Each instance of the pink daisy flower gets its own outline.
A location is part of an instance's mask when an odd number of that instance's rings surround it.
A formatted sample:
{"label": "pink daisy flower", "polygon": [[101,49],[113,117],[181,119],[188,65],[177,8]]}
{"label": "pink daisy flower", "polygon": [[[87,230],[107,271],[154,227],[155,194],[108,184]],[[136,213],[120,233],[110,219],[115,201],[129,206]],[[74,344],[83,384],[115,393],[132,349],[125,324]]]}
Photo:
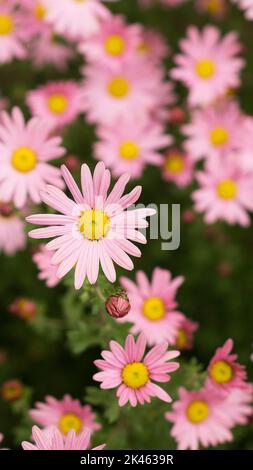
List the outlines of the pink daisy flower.
{"label": "pink daisy flower", "polygon": [[137,51],[136,49],[137,55],[141,58],[146,58],[155,64],[158,64],[169,55],[170,49],[165,38],[158,32],[154,30],[147,28],[142,28],[141,38],[137,46]]}
{"label": "pink daisy flower", "polygon": [[27,103],[33,115],[46,119],[49,125],[54,129],[61,128],[73,122],[81,111],[80,102],[80,87],[75,81],[60,81],[58,82],[51,82],[35,90],[29,91],[27,95]]}
{"label": "pink daisy flower", "polygon": [[16,252],[25,248],[26,241],[25,226],[23,221],[17,214],[13,213],[12,208],[8,205],[0,202],[0,254],[2,250],[6,255],[12,255],[16,253]]}
{"label": "pink daisy flower", "polygon": [[173,424],[170,434],[176,441],[179,450],[197,450],[200,445],[205,448],[211,445],[214,446],[225,442],[232,441],[233,437],[230,430],[231,426],[231,422],[230,413],[234,414],[229,405],[218,395],[213,393],[212,389],[206,388],[196,391],[188,391],[183,388],[179,388],[179,400],[173,403],[172,407],[172,411],[165,414],[165,418]]}
{"label": "pink daisy flower", "polygon": [[179,351],[168,351],[168,342],[161,343],[153,348],[144,356],[146,345],[145,335],[141,334],[135,343],[133,335],[128,335],[126,339],[124,349],[120,344],[115,341],[110,341],[110,351],[103,351],[102,354],[103,359],[94,361],[96,366],[103,370],[93,376],[94,380],[101,382],[101,389],[109,389],[118,387],[116,394],[119,400],[119,406],[123,406],[129,401],[134,408],[138,403],[143,404],[146,402],[150,403],[152,397],[156,397],[168,403],[172,401],[171,397],[159,386],[152,381],[167,382],[171,379],[169,373],[178,369],[180,363],[174,362],[166,362],[179,356]]}
{"label": "pink daisy flower", "polygon": [[198,212],[204,212],[204,219],[207,224],[212,223],[218,220],[223,220],[230,224],[234,224],[238,223],[243,226],[248,226],[250,223],[250,218],[247,211],[253,211],[253,187],[252,182],[253,180],[252,173],[245,172],[240,166],[237,155],[231,155],[230,158],[218,159],[213,159],[207,162],[205,170],[196,173],[196,177],[199,184],[200,188],[193,192],[192,197],[195,204],[195,210]]}
{"label": "pink daisy flower", "polygon": [[22,42],[23,34],[22,30],[21,17],[19,13],[15,11],[15,10],[11,4],[6,2],[2,3],[0,1],[0,64],[3,63],[10,62],[13,58],[22,59],[26,57],[26,51]]}
{"label": "pink daisy flower", "polygon": [[35,67],[41,68],[48,64],[53,66],[60,70],[65,70],[67,67],[67,62],[74,57],[74,52],[70,46],[61,43],[58,40],[50,29],[48,29],[37,37],[29,51],[29,55]]}
{"label": "pink daisy flower", "polygon": [[98,33],[92,36],[88,39],[80,43],[79,49],[86,57],[88,61],[97,64],[116,66],[116,67],[122,62],[132,57],[140,41],[141,30],[139,25],[131,24],[133,25],[127,25],[123,17],[110,15],[101,25]]}
{"label": "pink daisy flower", "polygon": [[193,169],[194,165],[192,160],[189,155],[182,152],[176,149],[172,149],[165,155],[162,168],[163,168],[162,174],[164,179],[169,182],[173,182],[180,187],[184,187],[188,185],[193,179]]}
{"label": "pink daisy flower", "polygon": [[229,417],[231,421],[231,426],[233,427],[237,425],[244,425],[249,423],[253,416],[253,409],[252,405],[253,395],[253,388],[252,384],[244,384],[244,388],[235,388],[231,390],[226,396],[224,400],[229,409]]}
{"label": "pink daisy flower", "polygon": [[[54,426],[50,428],[42,430],[37,427],[38,426],[33,426],[32,431],[32,437],[35,443],[36,444],[31,444],[30,442],[24,441],[21,443],[23,449],[31,451],[38,450],[87,450],[90,444],[90,438],[91,432],[87,429],[81,432],[78,436],[72,428],[68,434],[64,437],[60,431]],[[103,450],[105,447],[105,445],[101,445],[97,447],[90,450]]]}
{"label": "pink daisy flower", "polygon": [[128,316],[118,321],[123,322],[129,322],[133,324],[130,332],[134,334],[142,332],[145,336],[149,345],[153,345],[158,344],[162,341],[167,341],[171,344],[175,344],[177,333],[183,319],[183,314],[176,310],[177,304],[175,298],[178,287],[183,283],[184,278],[180,276],[172,280],[171,273],[165,269],[155,268],[153,272],[151,281],[149,281],[146,275],[143,271],[138,271],[136,275],[136,284],[127,278],[121,277],[121,284],[127,292],[131,307]]}
{"label": "pink daisy flower", "polygon": [[73,399],[70,395],[65,395],[62,400],[58,400],[52,396],[48,396],[45,398],[45,402],[38,402],[35,404],[35,408],[30,410],[29,414],[35,422],[44,427],[56,426],[65,437],[73,429],[77,435],[80,435],[84,429],[88,429],[92,432],[100,429],[101,425],[95,422],[96,416],[93,412],[91,407],[88,405],[83,406],[78,399]]}
{"label": "pink daisy flower", "polygon": [[253,18],[253,0],[234,0],[234,4],[235,2],[245,13],[246,18],[250,20],[252,20]]}
{"label": "pink daisy flower", "polygon": [[128,270],[133,269],[133,263],[128,254],[135,256],[141,256],[141,252],[131,241],[146,243],[146,239],[139,229],[149,226],[145,217],[155,214],[155,210],[146,208],[125,211],[129,206],[137,201],[141,192],[141,186],[136,187],[128,194],[122,196],[126,185],[129,179],[129,175],[122,175],[108,196],[110,181],[110,171],[106,170],[104,165],[101,161],[96,166],[93,177],[88,166],[83,164],[81,170],[81,177],[82,193],[78,188],[74,180],[65,166],[61,167],[62,175],[72,195],[74,200],[70,199],[60,190],[52,186],[48,186],[45,192],[41,193],[42,200],[51,207],[61,212],[61,215],[49,214],[33,215],[27,218],[30,223],[49,226],[45,228],[33,230],[28,234],[33,238],[56,238],[47,245],[48,249],[56,251],[51,261],[59,266],[56,274],[60,279],[65,275],[75,266],[75,289],[81,288],[86,276],[91,284],[96,282],[98,276],[100,263],[106,277],[112,282],[116,281],[115,263]]}
{"label": "pink daisy flower", "polygon": [[50,127],[46,121],[38,118],[33,118],[26,124],[22,113],[19,108],[14,108],[10,116],[5,112],[2,113],[0,128],[0,151],[1,155],[0,170],[0,199],[6,202],[13,201],[16,207],[21,208],[26,204],[29,198],[36,203],[41,202],[40,192],[45,186],[46,183],[51,183],[60,187],[64,187],[60,175],[60,170],[47,162],[64,154],[64,149],[60,146],[61,142],[61,137],[50,137]]}
{"label": "pink daisy flower", "polygon": [[48,30],[49,26],[45,21],[46,10],[43,4],[43,0],[22,0],[20,6],[22,9],[22,23],[23,27],[27,32],[29,40],[36,35]]}
{"label": "pink daisy flower", "polygon": [[127,171],[134,179],[140,177],[146,165],[151,164],[159,166],[162,162],[162,157],[158,150],[172,143],[172,138],[164,133],[160,125],[149,122],[130,122],[129,120],[125,122],[119,122],[110,126],[102,126],[97,129],[97,134],[100,140],[94,147],[95,158],[103,160],[106,165],[111,168],[114,176],[119,176]]}
{"label": "pink daisy flower", "polygon": [[192,349],[193,345],[193,335],[199,327],[199,323],[193,321],[186,317],[184,317],[177,332],[176,343],[176,347],[180,350]]}
{"label": "pink daisy flower", "polygon": [[34,254],[32,258],[39,270],[39,274],[38,277],[40,280],[44,280],[46,283],[47,287],[51,288],[56,286],[59,282],[59,278],[57,276],[58,265],[53,265],[51,261],[54,253],[47,250],[45,245],[41,245],[39,251]]}
{"label": "pink daisy flower", "polygon": [[189,101],[190,105],[206,105],[213,101],[218,97],[225,94],[228,88],[235,88],[239,86],[240,82],[239,74],[244,64],[244,60],[236,56],[241,50],[241,46],[238,41],[237,34],[233,32],[229,33],[222,40],[218,28],[211,26],[206,26],[201,33],[195,26],[189,26],[187,33],[187,38],[180,41],[180,45],[182,53],[175,56],[176,67],[171,71],[171,75],[174,79],[182,81],[189,90]]}
{"label": "pink daisy flower", "polygon": [[199,159],[223,155],[234,150],[238,150],[241,145],[241,136],[244,119],[239,109],[238,104],[234,101],[226,101],[220,106],[208,107],[193,111],[190,123],[182,126],[182,132],[187,139],[184,145],[185,149],[190,155],[194,161]]}
{"label": "pink daisy flower", "polygon": [[210,15],[211,17],[216,19],[221,20],[225,17],[228,12],[228,5],[229,7],[227,0],[196,0],[196,10],[201,13],[206,13]]}
{"label": "pink daisy flower", "polygon": [[[124,63],[119,67],[117,71],[111,67],[100,67],[97,65],[91,65],[87,66],[83,69],[86,78],[83,84],[83,109],[87,114],[87,118],[90,123],[107,124],[111,124],[121,120],[131,120],[131,122],[147,119],[147,114],[150,113],[159,106],[162,97],[164,102],[166,99],[164,87],[161,70],[156,69],[145,62],[135,60],[130,62]],[[170,98],[170,90],[166,89],[166,95]]]}
{"label": "pink daisy flower", "polygon": [[212,386],[218,391],[227,393],[235,388],[241,388],[245,387],[245,382],[247,378],[245,366],[241,365],[236,362],[238,356],[235,354],[231,354],[233,347],[233,343],[232,339],[228,339],[223,346],[217,349],[214,356],[211,360],[208,367],[208,376],[207,383]]}
{"label": "pink daisy flower", "polygon": [[41,0],[46,9],[46,13],[45,17],[47,21],[53,25],[55,32],[61,35],[75,39],[88,37],[97,32],[100,28],[102,21],[107,19],[110,14],[110,12],[102,5],[101,0],[87,0],[83,1],[69,0]]}

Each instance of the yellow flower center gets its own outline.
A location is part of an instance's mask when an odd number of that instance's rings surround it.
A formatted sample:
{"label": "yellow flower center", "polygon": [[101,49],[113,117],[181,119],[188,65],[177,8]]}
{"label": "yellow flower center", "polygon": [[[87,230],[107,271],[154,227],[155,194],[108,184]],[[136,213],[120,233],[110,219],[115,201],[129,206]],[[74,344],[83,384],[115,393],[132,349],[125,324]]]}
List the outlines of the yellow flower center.
{"label": "yellow flower center", "polygon": [[48,99],[48,106],[50,110],[51,111],[56,114],[60,114],[65,112],[68,106],[68,101],[66,97],[64,95],[60,94],[52,94]]}
{"label": "yellow flower center", "polygon": [[118,56],[122,54],[125,50],[125,42],[123,38],[119,35],[115,34],[115,35],[108,36],[105,42],[105,44],[104,46],[107,53],[114,56]]}
{"label": "yellow flower center", "polygon": [[223,6],[220,0],[210,0],[207,2],[206,9],[207,11],[214,14],[223,11]]}
{"label": "yellow flower center", "polygon": [[63,415],[62,415],[60,419],[58,424],[59,430],[63,433],[67,435],[70,430],[74,429],[77,435],[82,429],[83,425],[82,421],[79,416],[76,415],[72,413],[67,413]]}
{"label": "yellow flower center", "polygon": [[84,210],[81,215],[79,219],[79,228],[80,232],[84,235],[84,237],[90,240],[98,240],[106,236],[109,229],[109,218],[104,212],[100,210],[96,210],[92,209],[93,210]]}
{"label": "yellow flower center", "polygon": [[143,363],[139,362],[132,362],[134,363],[127,364],[124,368],[122,372],[122,379],[125,385],[126,385],[131,388],[138,389],[145,385],[148,381],[149,379],[149,375],[148,368]]}
{"label": "yellow flower center", "polygon": [[143,313],[145,317],[152,321],[157,321],[161,319],[165,316],[165,308],[164,303],[160,297],[152,297],[145,300],[143,306]]}
{"label": "yellow flower center", "polygon": [[214,381],[220,384],[229,382],[232,379],[233,375],[233,370],[230,364],[223,360],[220,360],[216,362],[210,367],[210,372],[209,370],[210,375]]}
{"label": "yellow flower center", "polygon": [[209,414],[209,408],[206,402],[201,400],[193,400],[188,406],[186,412],[187,417],[192,423],[197,424],[207,419],[207,418]]}
{"label": "yellow flower center", "polygon": [[221,146],[227,143],[229,139],[229,134],[227,130],[223,127],[217,126],[219,127],[214,128],[210,133],[210,139],[211,143],[215,146]]}
{"label": "yellow flower center", "polygon": [[0,35],[7,35],[9,34],[13,31],[14,27],[13,21],[11,17],[8,15],[4,14],[0,14]]}
{"label": "yellow flower center", "polygon": [[150,52],[150,48],[149,44],[145,43],[147,42],[144,42],[144,41],[140,43],[137,48],[137,52],[141,54],[148,54]]}
{"label": "yellow flower center", "polygon": [[181,173],[184,169],[184,162],[183,157],[178,154],[172,154],[168,156],[167,157],[165,163],[165,170],[166,170],[171,173]]}
{"label": "yellow flower center", "polygon": [[206,59],[204,59],[196,63],[195,68],[196,72],[199,76],[199,77],[203,79],[207,79],[213,76],[215,72],[216,67],[214,62],[212,60]]}
{"label": "yellow flower center", "polygon": [[232,180],[228,179],[220,182],[217,186],[217,193],[220,198],[227,200],[233,199],[236,197],[237,193],[237,186],[235,182]]}
{"label": "yellow flower center", "polygon": [[37,19],[42,20],[45,18],[46,10],[45,8],[41,3],[37,2],[35,8],[34,13]]}
{"label": "yellow flower center", "polygon": [[130,90],[130,85],[128,81],[123,77],[121,76],[117,76],[110,81],[108,85],[108,92],[115,98],[123,98],[128,95],[128,94]]}
{"label": "yellow flower center", "polygon": [[17,149],[13,152],[12,159],[12,164],[14,168],[18,171],[25,173],[30,171],[35,167],[37,162],[37,158],[36,154],[31,148],[27,147],[21,147]]}
{"label": "yellow flower center", "polygon": [[120,145],[119,150],[120,157],[121,157],[127,160],[132,160],[139,156],[139,148],[137,144],[133,141],[129,140],[124,142]]}
{"label": "yellow flower center", "polygon": [[177,335],[176,341],[176,345],[179,349],[183,349],[187,346],[188,342],[188,338],[187,334],[185,330],[181,328],[181,329],[178,330]]}

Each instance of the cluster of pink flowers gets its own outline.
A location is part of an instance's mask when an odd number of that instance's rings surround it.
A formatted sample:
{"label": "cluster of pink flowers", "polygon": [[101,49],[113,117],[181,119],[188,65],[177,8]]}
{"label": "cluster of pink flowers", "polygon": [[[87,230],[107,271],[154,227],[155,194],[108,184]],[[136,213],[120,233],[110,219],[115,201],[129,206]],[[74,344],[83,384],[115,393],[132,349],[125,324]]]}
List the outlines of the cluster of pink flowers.
{"label": "cluster of pink flowers", "polygon": [[252,385],[246,382],[246,374],[245,367],[237,362],[237,355],[231,352],[233,347],[233,341],[229,338],[223,346],[217,349],[207,368],[207,378],[202,388],[198,390],[189,391],[184,388],[179,388],[179,399],[172,406],[172,411],[166,413],[165,418],[172,423],[171,435],[175,438],[179,449],[187,449],[196,450],[201,446],[205,447],[214,446],[226,442],[232,441],[233,437],[231,430],[238,424],[247,424],[252,416],[252,408],[251,404],[253,396],[253,389]]}

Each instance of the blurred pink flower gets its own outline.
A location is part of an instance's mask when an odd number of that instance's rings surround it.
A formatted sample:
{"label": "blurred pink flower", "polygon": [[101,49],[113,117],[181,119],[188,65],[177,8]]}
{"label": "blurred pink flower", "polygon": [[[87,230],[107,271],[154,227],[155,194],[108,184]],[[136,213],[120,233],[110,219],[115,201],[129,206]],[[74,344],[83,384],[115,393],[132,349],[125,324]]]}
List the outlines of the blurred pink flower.
{"label": "blurred pink flower", "polygon": [[33,115],[46,119],[49,126],[53,129],[60,129],[74,121],[81,111],[80,100],[80,87],[75,81],[59,81],[57,82],[51,82],[34,90],[29,91],[27,95],[27,103],[30,108]]}
{"label": "blurred pink flower", "polygon": [[136,275],[136,284],[128,278],[121,277],[121,285],[126,289],[129,299],[131,305],[131,309],[127,317],[118,321],[123,322],[129,322],[133,324],[130,330],[131,333],[136,334],[142,332],[145,336],[149,345],[153,345],[161,343],[161,341],[167,341],[171,344],[175,344],[178,330],[184,317],[183,314],[176,310],[177,306],[175,298],[178,287],[183,283],[184,278],[181,276],[172,279],[170,272],[156,267],[153,272],[151,281],[149,281],[146,275],[143,271],[138,271]]}
{"label": "blurred pink flower", "polygon": [[129,206],[137,201],[141,192],[141,187],[137,186],[128,194],[122,196],[126,185],[129,180],[129,175],[122,175],[108,196],[111,177],[109,170],[105,170],[105,165],[101,162],[96,165],[93,177],[88,166],[83,164],[81,170],[81,177],[82,193],[64,164],[61,169],[62,175],[72,195],[74,200],[70,199],[60,190],[52,186],[47,186],[46,191],[41,193],[42,200],[53,208],[59,211],[62,215],[48,214],[34,215],[27,217],[27,221],[34,224],[45,225],[49,227],[33,230],[28,234],[33,238],[56,238],[47,245],[49,249],[55,251],[52,262],[59,265],[57,275],[60,279],[65,275],[75,266],[75,286],[77,290],[81,288],[87,276],[90,283],[94,284],[97,280],[100,263],[104,273],[111,283],[116,281],[116,274],[113,262],[128,270],[133,270],[133,263],[128,254],[135,256],[141,256],[141,252],[131,241],[146,243],[146,239],[138,230],[149,225],[145,218],[154,214],[156,210],[147,208],[125,211]]}
{"label": "blurred pink flower", "polygon": [[155,63],[153,64],[158,64],[170,54],[170,49],[165,38],[161,35],[158,31],[150,29],[151,28],[142,27],[141,36],[139,43],[138,43],[136,51],[139,58],[146,58],[150,62]]}
{"label": "blurred pink flower", "polygon": [[11,3],[6,2],[0,3],[0,64],[8,62],[15,58],[20,59],[24,59],[26,56],[26,51],[24,45],[22,41],[23,37],[23,33],[20,13],[16,11]]}
{"label": "blurred pink flower", "polygon": [[239,86],[240,82],[239,74],[244,64],[244,59],[236,57],[241,51],[241,47],[236,32],[231,32],[221,39],[220,31],[215,26],[206,26],[201,32],[195,26],[190,26],[187,31],[187,38],[180,41],[180,45],[182,53],[175,55],[174,59],[177,66],[171,71],[171,77],[177,80],[182,81],[189,90],[189,103],[191,106],[196,105],[204,105],[209,104],[219,97],[225,94],[228,88],[235,88]]}
{"label": "blurred pink flower", "polygon": [[9,309],[10,312],[23,320],[30,320],[34,319],[37,313],[37,306],[35,302],[28,298],[22,297],[20,297],[10,304]]}
{"label": "blurred pink flower", "polygon": [[117,392],[117,396],[119,400],[119,406],[123,406],[129,401],[134,408],[138,403],[143,404],[146,402],[150,403],[152,397],[157,397],[166,402],[171,402],[172,400],[168,393],[152,381],[163,382],[168,382],[170,379],[169,373],[178,369],[180,363],[168,361],[177,357],[180,353],[177,351],[168,351],[168,343],[164,342],[151,349],[148,354],[144,356],[146,345],[145,335],[141,334],[136,341],[132,335],[127,336],[124,349],[120,344],[115,341],[110,341],[110,351],[103,351],[102,354],[103,359],[94,361],[94,364],[103,371],[94,374],[93,379],[101,382],[101,388],[104,389],[118,388]]}
{"label": "blurred pink flower", "polygon": [[162,168],[163,168],[162,173],[164,180],[169,182],[173,182],[180,187],[184,187],[188,185],[193,179],[193,168],[194,166],[192,160],[189,155],[181,151],[176,149],[172,149],[165,155]]}
{"label": "blurred pink flower", "polygon": [[209,14],[212,18],[220,20],[224,19],[224,18],[228,12],[229,6],[229,2],[226,0],[195,0],[195,4],[196,8],[197,11],[205,14]]}
{"label": "blurred pink flower", "polygon": [[76,435],[80,435],[84,429],[89,429],[89,431],[93,432],[101,428],[100,424],[95,422],[96,416],[93,412],[91,406],[87,405],[82,405],[79,400],[73,398],[69,395],[65,395],[61,400],[59,400],[51,396],[45,396],[45,402],[39,402],[35,403],[35,408],[30,410],[29,414],[33,421],[46,428],[52,426],[56,426],[65,437],[72,428],[75,431]]}
{"label": "blurred pink flower", "polygon": [[252,384],[244,384],[244,388],[237,388],[231,389],[224,399],[226,406],[229,410],[229,414],[230,424],[233,427],[237,425],[244,425],[249,423],[253,416],[253,409],[252,405],[253,395],[253,388]]}
{"label": "blurred pink flower", "polygon": [[233,0],[233,2],[239,6],[245,13],[246,19],[247,17],[250,21],[251,20],[253,19],[253,0]]}
{"label": "blurred pink flower", "polygon": [[50,127],[46,121],[36,117],[32,119],[26,124],[22,113],[19,108],[14,108],[10,116],[5,112],[2,113],[0,129],[0,152],[1,156],[0,169],[0,200],[7,202],[13,201],[16,207],[20,208],[24,207],[29,198],[37,204],[41,201],[40,191],[44,188],[46,183],[51,183],[60,187],[64,187],[59,170],[47,162],[64,154],[64,149],[60,146],[61,142],[61,137],[50,137]]}
{"label": "blurred pink flower", "polygon": [[99,31],[94,35],[80,43],[79,48],[80,52],[83,53],[88,61],[97,65],[108,65],[115,66],[117,68],[122,62],[132,58],[141,40],[141,30],[140,26],[135,24],[127,25],[123,17],[110,15],[106,20],[102,22]]}
{"label": "blurred pink flower", "polygon": [[48,30],[49,26],[45,21],[45,16],[46,12],[45,8],[43,4],[43,0],[22,0],[18,2],[21,9],[22,15],[22,24],[23,28],[26,32],[27,36],[27,40],[31,40],[34,36]]}
{"label": "blurred pink flower", "polygon": [[191,349],[193,346],[193,335],[199,327],[199,324],[196,322],[194,322],[186,317],[184,317],[177,332],[176,342],[175,344],[178,349],[181,350]]}
{"label": "blurred pink flower", "polygon": [[110,126],[102,126],[98,127],[97,132],[100,141],[94,145],[94,154],[97,159],[103,160],[108,167],[111,168],[114,176],[119,176],[127,171],[134,179],[140,177],[146,164],[161,165],[163,159],[158,150],[172,143],[172,137],[165,134],[161,125],[149,121],[145,122],[132,122],[128,120],[126,121],[120,121]]}
{"label": "blurred pink flower", "polygon": [[206,223],[212,223],[218,220],[223,220],[230,224],[239,224],[247,227],[250,223],[250,218],[247,211],[253,211],[253,174],[244,171],[241,167],[237,155],[229,155],[227,158],[223,157],[223,159],[215,158],[208,161],[204,170],[196,173],[196,177],[199,184],[200,188],[193,192],[192,197],[195,204],[195,210],[198,212],[204,212],[204,219]]}
{"label": "blurred pink flower", "polygon": [[33,42],[32,46],[29,50],[29,55],[35,67],[41,68],[48,64],[53,66],[60,70],[65,70],[67,67],[67,62],[74,57],[74,52],[70,46],[61,43],[58,40],[50,29],[39,35]]}
{"label": "blurred pink flower", "polygon": [[47,250],[45,245],[41,245],[39,251],[35,253],[32,257],[33,260],[36,264],[39,270],[39,274],[38,277],[40,280],[44,280],[46,283],[47,287],[51,288],[56,286],[59,282],[59,277],[58,279],[57,274],[58,266],[51,263],[52,259],[54,253],[50,251]]}
{"label": "blurred pink flower", "polygon": [[[87,429],[81,432],[78,436],[72,428],[65,438],[57,428],[53,426],[50,428],[42,430],[37,427],[38,426],[33,426],[32,431],[32,437],[35,443],[35,444],[25,441],[22,442],[22,446],[24,450],[28,451],[41,450],[63,450],[67,451],[72,450],[87,450],[90,444],[90,438],[91,432]],[[104,449],[105,445],[102,445],[90,450],[100,450]]]}
{"label": "blurred pink flower", "polygon": [[16,253],[16,252],[25,248],[26,242],[25,225],[23,221],[19,216],[15,214],[10,206],[6,204],[0,203],[0,252],[2,251],[8,255],[12,255]]}
{"label": "blurred pink flower", "polygon": [[101,0],[88,0],[84,1],[68,0],[41,0],[42,5],[44,5],[46,11],[45,14],[45,19],[52,25],[56,33],[72,39],[79,39],[87,37],[95,33],[100,29],[101,23],[104,20],[108,17],[110,13],[105,6],[102,5]]}
{"label": "blurred pink flower", "polygon": [[245,388],[245,382],[247,378],[246,371],[244,366],[236,362],[238,356],[235,354],[231,354],[233,346],[233,339],[228,339],[223,346],[218,348],[215,353],[209,364],[208,369],[208,375],[207,384],[214,387],[218,391],[227,393],[231,390],[238,388]]}
{"label": "blurred pink flower", "polygon": [[232,441],[233,437],[231,432],[233,411],[230,405],[220,395],[213,393],[213,389],[206,387],[196,391],[188,391],[184,388],[179,388],[179,397],[178,401],[174,402],[172,406],[172,411],[165,414],[166,419],[174,424],[170,432],[171,436],[175,438],[179,450],[197,450],[201,445],[205,448],[211,445],[214,446],[225,442]]}

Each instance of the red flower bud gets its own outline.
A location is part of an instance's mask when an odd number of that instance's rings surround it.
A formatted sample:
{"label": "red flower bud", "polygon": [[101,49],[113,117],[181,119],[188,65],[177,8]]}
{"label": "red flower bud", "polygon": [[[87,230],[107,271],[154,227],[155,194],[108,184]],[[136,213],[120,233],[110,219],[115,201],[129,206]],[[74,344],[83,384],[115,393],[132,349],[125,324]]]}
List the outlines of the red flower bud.
{"label": "red flower bud", "polygon": [[126,294],[123,293],[119,294],[111,295],[107,300],[105,305],[107,310],[108,314],[114,318],[120,318],[124,317],[129,313],[131,306],[129,302],[129,300]]}
{"label": "red flower bud", "polygon": [[3,399],[7,401],[13,401],[17,400],[22,397],[23,389],[23,385],[19,380],[13,379],[3,383],[1,390],[1,394]]}
{"label": "red flower bud", "polygon": [[170,121],[173,125],[179,125],[183,124],[186,118],[186,116],[185,112],[182,107],[176,106],[170,109],[169,119]]}

